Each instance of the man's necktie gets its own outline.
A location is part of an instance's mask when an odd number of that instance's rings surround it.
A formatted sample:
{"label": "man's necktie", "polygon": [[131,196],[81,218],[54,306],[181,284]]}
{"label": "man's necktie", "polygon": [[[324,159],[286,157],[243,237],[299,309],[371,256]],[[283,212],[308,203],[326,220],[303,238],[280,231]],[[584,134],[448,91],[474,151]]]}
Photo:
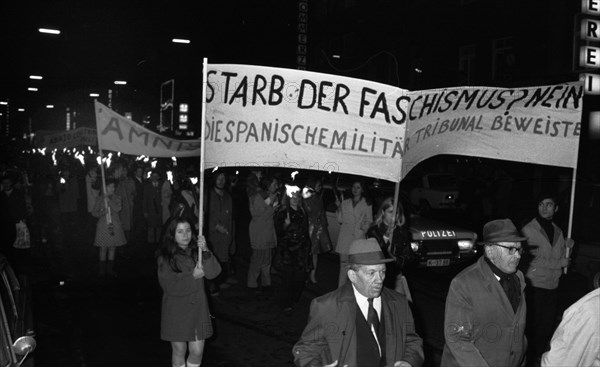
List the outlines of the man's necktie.
{"label": "man's necktie", "polygon": [[379,320],[377,312],[374,308],[373,305],[373,298],[368,298],[368,303],[369,303],[367,320],[369,324],[373,326],[376,333],[380,332],[379,331]]}

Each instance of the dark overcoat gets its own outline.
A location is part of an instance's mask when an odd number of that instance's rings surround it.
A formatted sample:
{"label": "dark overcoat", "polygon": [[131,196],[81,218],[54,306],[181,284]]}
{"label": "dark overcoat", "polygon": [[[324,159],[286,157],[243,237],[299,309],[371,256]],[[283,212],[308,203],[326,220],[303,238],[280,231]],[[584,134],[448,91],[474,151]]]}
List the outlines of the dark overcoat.
{"label": "dark overcoat", "polygon": [[524,275],[520,271],[516,272],[521,285],[520,303],[515,313],[501,285],[482,256],[477,262],[464,270],[452,280],[446,302],[445,319],[445,336],[446,340],[441,361],[441,366],[465,366],[514,367],[521,366],[524,362],[527,343],[524,334],[526,319],[526,301],[523,293],[525,286]]}
{"label": "dark overcoat", "polygon": [[161,191],[162,181],[158,181],[157,187],[154,187],[151,181],[146,181],[144,185],[142,201],[142,206],[144,215],[146,218],[148,227],[158,227],[162,226],[163,222],[162,213],[162,200]]}
{"label": "dark overcoat", "polygon": [[205,279],[194,279],[193,270],[196,264],[195,260],[191,255],[189,247],[186,251],[179,251],[174,256],[175,261],[181,272],[175,272],[171,267],[161,256],[158,260],[158,277],[160,285],[163,291],[161,319],[161,340],[183,342],[208,339],[213,333],[213,328],[210,318],[207,298],[204,285]]}
{"label": "dark overcoat", "polygon": [[[357,353],[356,312],[360,312],[354,294],[352,284],[348,282],[338,289],[313,300],[311,304],[308,324],[304,330],[300,339],[292,349],[296,366],[323,366],[338,360],[337,366],[359,367],[356,362]],[[394,366],[394,363],[403,360],[409,363],[414,367],[420,367],[424,360],[422,339],[416,333],[411,311],[405,296],[387,288],[383,288],[382,295],[382,311],[385,324],[385,336],[386,366]]]}

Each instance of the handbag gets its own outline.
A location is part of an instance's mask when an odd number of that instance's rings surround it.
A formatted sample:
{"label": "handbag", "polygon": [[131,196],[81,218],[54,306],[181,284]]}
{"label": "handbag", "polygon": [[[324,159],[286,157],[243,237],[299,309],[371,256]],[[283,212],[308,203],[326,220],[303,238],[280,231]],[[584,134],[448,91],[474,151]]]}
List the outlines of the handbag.
{"label": "handbag", "polygon": [[221,273],[222,269],[221,265],[217,258],[209,251],[202,251],[202,265],[204,272],[205,277],[210,280],[215,279]]}
{"label": "handbag", "polygon": [[16,238],[13,247],[19,249],[28,249],[31,247],[30,234],[27,226],[24,221],[20,220],[16,225]]}

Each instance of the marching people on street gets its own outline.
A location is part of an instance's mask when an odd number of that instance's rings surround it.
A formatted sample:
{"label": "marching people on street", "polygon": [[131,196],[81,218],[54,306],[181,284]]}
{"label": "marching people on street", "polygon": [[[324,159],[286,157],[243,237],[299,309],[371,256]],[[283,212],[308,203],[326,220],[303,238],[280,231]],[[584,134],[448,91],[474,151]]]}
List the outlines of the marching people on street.
{"label": "marching people on street", "polygon": [[86,196],[87,210],[90,220],[87,222],[92,224],[92,228],[96,223],[96,218],[93,217],[92,212],[95,205],[97,197],[100,195],[100,190],[101,186],[100,179],[98,176],[98,168],[96,164],[91,164],[88,168],[85,177]]}
{"label": "marching people on street", "polygon": [[385,257],[376,239],[357,239],[349,247],[346,271],[350,281],[333,291],[311,301],[309,320],[300,339],[293,348],[295,366],[333,366],[366,367],[392,366],[397,367],[420,367],[424,362],[423,341],[416,332],[413,317],[406,297],[383,286],[386,273],[386,263],[395,261]]}
{"label": "marching people on street", "polygon": [[357,180],[353,182],[351,189],[351,197],[345,199],[336,197],[337,212],[336,212],[338,221],[340,224],[338,239],[335,250],[340,256],[340,268],[338,282],[339,286],[343,285],[348,280],[345,270],[345,263],[347,259],[350,244],[355,240],[365,238],[365,234],[372,222],[372,207],[365,197],[365,184]]}
{"label": "marching people on street", "polygon": [[64,236],[70,236],[76,233],[77,224],[79,224],[78,215],[79,185],[77,178],[68,167],[62,170],[60,174],[58,188],[58,198],[61,223],[61,231]]}
{"label": "marching people on street", "polygon": [[114,265],[116,248],[125,245],[127,241],[121,224],[120,213],[122,209],[122,200],[120,196],[115,193],[118,182],[113,179],[108,179],[105,185],[105,193],[98,196],[92,213],[94,217],[98,218],[95,235],[94,246],[99,247],[99,275],[105,275],[116,276]]}
{"label": "marching people on street", "polygon": [[386,286],[406,295],[406,282],[403,276],[403,269],[413,265],[416,257],[410,246],[410,235],[408,231],[407,219],[404,214],[402,205],[399,201],[397,211],[394,207],[393,197],[388,197],[382,201],[379,208],[374,222],[367,232],[366,237],[376,239],[385,255],[396,260],[388,264],[386,275]]}
{"label": "marching people on street", "polygon": [[328,230],[328,224],[322,194],[322,181],[318,178],[310,177],[306,184],[307,196],[304,200],[304,205],[308,218],[309,233],[311,245],[312,261],[312,269],[309,274],[309,279],[313,284],[317,284],[316,273],[318,262],[318,254],[325,253],[332,251],[332,245]]}
{"label": "marching people on street", "polygon": [[222,275],[213,282],[210,283],[212,293],[218,292],[220,288],[227,289],[232,284],[237,282],[233,277],[229,277],[230,273],[229,265],[235,237],[235,227],[233,213],[233,200],[227,186],[227,177],[225,171],[219,171],[213,177],[204,201],[206,220],[206,230],[207,240],[213,252],[222,265],[223,269]]}
{"label": "marching people on street", "polygon": [[542,367],[600,367],[600,288],[597,288],[584,296],[566,310],[563,315],[562,320],[555,332],[550,343],[550,350],[543,354],[541,362]]}
{"label": "marching people on street", "polygon": [[[147,241],[149,245],[153,246],[157,244],[159,240],[163,223],[162,210],[162,190],[161,192],[162,183],[159,172],[155,170],[151,172],[150,179],[145,184],[143,191],[143,196],[142,205],[144,218],[146,219],[147,235]],[[152,250],[153,253],[154,248]]]}
{"label": "marching people on street", "polygon": [[278,193],[278,182],[275,178],[269,177],[263,177],[260,181],[256,175],[253,173],[248,176],[247,183],[247,191],[249,199],[249,208],[251,216],[251,220],[249,224],[249,235],[252,252],[248,273],[247,285],[250,290],[256,291],[260,291],[258,281],[259,277],[262,288],[270,289],[271,285],[271,271],[272,255],[273,249],[277,247],[277,241],[274,223],[274,217],[276,210],[280,204],[280,199]]}
{"label": "marching people on street", "polygon": [[[170,341],[172,349],[172,358],[171,362],[173,367],[197,367],[201,365],[205,341],[213,335],[213,327],[209,311],[209,307],[205,289],[205,278],[213,278],[219,273],[213,270],[216,260],[208,248],[204,237],[200,235],[196,241],[192,225],[186,217],[172,219],[166,229],[158,255],[158,279],[163,292],[162,300],[161,323],[160,335],[162,340]],[[202,254],[202,262],[198,261],[200,250]]]}
{"label": "marching people on street", "polygon": [[121,197],[122,204],[122,208],[120,215],[121,222],[126,239],[129,241],[130,237],[131,225],[133,218],[133,209],[136,192],[136,187],[132,178],[128,175],[128,171],[125,165],[121,164],[117,164],[113,173],[114,177],[117,182],[115,193]]}
{"label": "marching people on street", "polygon": [[24,248],[20,249],[14,247],[15,241],[17,237],[17,224],[21,222],[25,223],[27,215],[25,196],[21,190],[15,187],[15,178],[8,175],[1,177],[0,198],[0,252],[6,256],[13,262],[16,267],[22,268],[26,267],[28,262],[28,250]]}
{"label": "marching people on street", "polygon": [[565,238],[562,231],[553,221],[554,216],[559,209],[556,197],[551,193],[542,193],[537,199],[537,215],[522,228],[523,235],[527,237],[527,246],[531,259],[525,275],[528,285],[526,292],[528,308],[527,321],[527,335],[529,343],[529,359],[531,366],[539,366],[541,357],[546,350],[556,324],[558,313],[558,288],[563,269],[569,266],[570,260],[566,255],[567,248],[573,248],[573,241]]}
{"label": "marching people on street", "polygon": [[173,194],[172,185],[168,178],[165,174],[162,174],[162,183],[160,187],[162,212],[162,225],[166,224],[170,216],[170,206]]}
{"label": "marching people on street", "polygon": [[301,190],[296,187],[297,190],[288,192],[283,198],[282,206],[275,216],[275,221],[278,243],[277,250],[280,254],[278,258],[281,263],[282,280],[282,291],[284,312],[288,314],[294,311],[303,291],[305,283],[312,266],[311,243],[309,237],[309,229],[308,218],[302,204]]}
{"label": "marching people on street", "polygon": [[452,280],[446,300],[444,325],[445,341],[441,362],[441,366],[469,366],[514,367],[522,366],[525,360],[527,342],[525,336],[526,301],[524,296],[525,282],[523,274],[517,269],[523,249],[522,244],[527,238],[521,236],[510,219],[500,219],[487,222],[483,228],[484,255],[478,259],[476,263],[466,268]]}
{"label": "marching people on street", "polygon": [[136,166],[134,170],[133,176],[133,180],[135,187],[135,196],[133,201],[132,216],[132,227],[131,229],[133,237],[137,239],[146,237],[146,223],[144,215],[143,206],[144,189],[145,185],[145,180],[143,176],[144,172],[144,168],[140,166]]}

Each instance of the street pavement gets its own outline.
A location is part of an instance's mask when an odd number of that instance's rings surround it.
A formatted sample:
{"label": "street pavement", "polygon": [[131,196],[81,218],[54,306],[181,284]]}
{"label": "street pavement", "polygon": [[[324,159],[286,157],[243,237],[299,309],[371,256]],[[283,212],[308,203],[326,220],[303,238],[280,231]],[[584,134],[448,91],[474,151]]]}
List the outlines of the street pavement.
{"label": "street pavement", "polygon": [[[47,243],[36,242],[32,250],[34,310],[38,347],[34,354],[36,366],[170,366],[170,343],[160,340],[160,311],[161,291],[157,281],[154,249],[140,242],[118,248],[116,264],[117,277],[98,276],[97,249],[93,247],[91,233],[83,232],[69,236],[55,235],[50,237]],[[291,315],[284,313],[279,301],[281,278],[274,273],[272,290],[257,294],[248,290],[245,285],[250,249],[241,246],[236,257],[236,273],[234,277],[238,282],[209,299],[216,334],[207,341],[203,366],[293,366],[291,350],[306,323],[310,299],[333,289],[337,280],[337,257],[325,254],[317,274],[318,284],[308,284],[297,308]]]}
{"label": "street pavement", "polygon": [[[107,366],[170,366],[170,344],[160,339],[160,308],[161,292],[156,275],[155,249],[138,240],[118,249],[116,266],[117,277],[98,276],[97,249],[92,246],[93,232],[81,230],[65,236],[57,234],[50,237],[47,243],[35,242],[32,251],[32,268],[34,304],[38,348],[33,355],[37,366],[79,366],[84,367]],[[206,344],[203,366],[282,367],[293,366],[291,350],[306,324],[310,300],[333,289],[337,286],[338,260],[334,254],[320,255],[316,284],[307,284],[299,305],[291,315],[285,314],[278,301],[281,287],[281,278],[274,273],[272,290],[256,294],[246,288],[246,274],[251,251],[247,243],[238,243],[238,250],[235,258],[237,283],[209,299],[216,333]],[[426,366],[438,366],[443,344],[443,317],[445,296],[451,276],[439,270],[426,269],[416,273],[409,279],[415,303],[413,309],[418,332],[425,339]],[[584,278],[571,271],[560,283],[561,309],[566,308],[587,292]]]}

